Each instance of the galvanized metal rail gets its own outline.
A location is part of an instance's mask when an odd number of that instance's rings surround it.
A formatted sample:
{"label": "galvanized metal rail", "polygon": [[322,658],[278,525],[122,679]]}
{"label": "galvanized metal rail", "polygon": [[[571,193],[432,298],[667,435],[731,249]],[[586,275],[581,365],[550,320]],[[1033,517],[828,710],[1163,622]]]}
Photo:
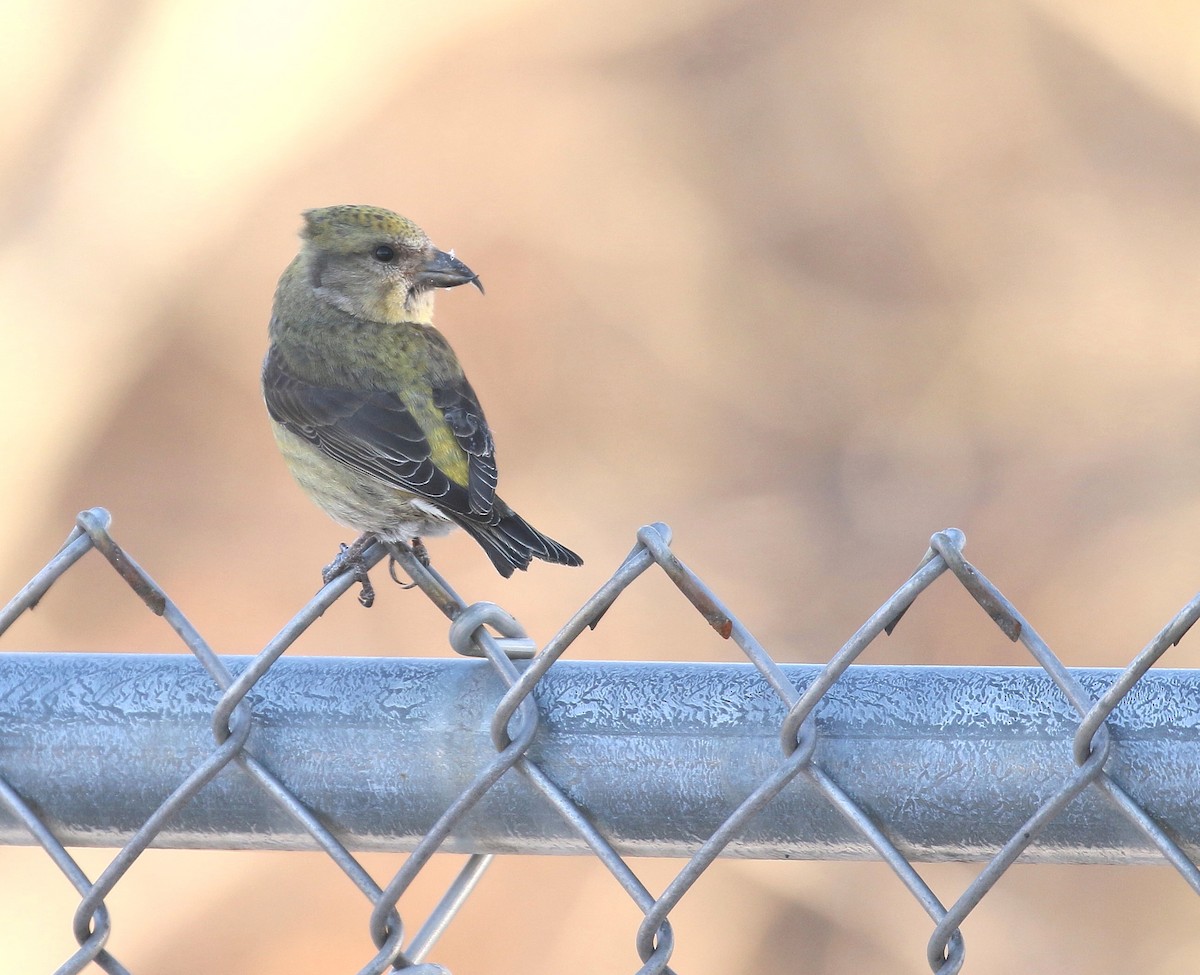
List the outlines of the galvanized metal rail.
{"label": "galvanized metal rail", "polygon": [[[1073,771],[1072,740],[1079,717],[1040,668],[852,667],[822,699],[816,721],[820,742],[813,759],[878,823],[908,860],[976,860],[990,858]],[[534,689],[540,721],[528,754],[623,855],[689,857],[780,762],[778,731],[787,711],[751,665],[559,662]],[[505,688],[485,661],[445,659],[300,658],[277,661],[248,698],[256,721],[245,746],[353,850],[411,850],[495,751],[488,727]],[[0,698],[0,772],[18,793],[36,798],[40,815],[66,845],[121,847],[213,748],[209,722],[220,693],[191,656],[4,654]],[[1155,810],[1190,854],[1200,853],[1200,672],[1163,670],[1146,676],[1109,719],[1115,743],[1106,768],[1140,806]],[[197,848],[316,848],[315,840],[250,775],[230,764],[163,825],[154,846]],[[769,802],[721,854],[757,858],[867,858],[879,855],[812,784],[797,778]],[[442,849],[478,853],[587,854],[591,849],[524,778],[503,776],[453,829]],[[1162,855],[1101,793],[1089,789],[1024,854],[1026,860],[1069,862],[1158,861]],[[0,843],[32,843],[24,823],[0,805]],[[1115,681],[1119,671],[1074,671],[1083,686],[1097,694]],[[784,665],[783,672],[800,692],[813,683],[822,667]],[[235,675],[251,658],[224,657]]]}

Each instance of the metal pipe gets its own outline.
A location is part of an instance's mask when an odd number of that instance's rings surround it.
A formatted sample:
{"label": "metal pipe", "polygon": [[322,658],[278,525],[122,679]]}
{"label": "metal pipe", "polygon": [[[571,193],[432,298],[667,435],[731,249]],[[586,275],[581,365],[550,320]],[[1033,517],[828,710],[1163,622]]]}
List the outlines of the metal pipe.
{"label": "metal pipe", "polygon": [[[1073,773],[1072,738],[1080,718],[1042,669],[855,666],[833,685],[816,709],[819,739],[813,760],[914,860],[981,860],[993,855]],[[681,856],[692,853],[783,760],[778,739],[786,708],[761,675],[749,664],[619,663],[562,660],[535,687],[541,723],[528,755],[624,855]],[[247,698],[254,720],[246,747],[354,850],[409,850],[494,753],[488,723],[505,687],[484,659],[282,658],[256,683]],[[0,774],[66,846],[121,846],[176,787],[217,749],[209,726],[221,691],[191,655],[0,654]],[[1107,772],[1195,857],[1200,851],[1200,672],[1154,669],[1135,684],[1107,722],[1114,740]],[[154,846],[188,848],[315,848],[315,842],[250,774],[233,762],[167,820]],[[723,855],[761,858],[874,858],[876,853],[803,775],[770,802]],[[448,852],[578,854],[589,850],[525,778],[509,771],[480,800],[444,845]],[[1097,787],[1074,799],[1023,857],[1043,862],[1161,862],[1161,855]],[[34,843],[22,820],[0,803],[0,843]],[[1073,670],[1086,692],[1097,697],[1120,676],[1117,670]],[[786,665],[782,670],[802,694],[822,670],[818,666]],[[252,658],[224,657],[236,675]]]}

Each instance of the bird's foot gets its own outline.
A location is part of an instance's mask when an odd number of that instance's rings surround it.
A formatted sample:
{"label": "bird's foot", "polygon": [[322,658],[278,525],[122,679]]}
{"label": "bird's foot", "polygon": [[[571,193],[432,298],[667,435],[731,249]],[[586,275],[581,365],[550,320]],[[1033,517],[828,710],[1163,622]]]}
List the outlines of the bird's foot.
{"label": "bird's foot", "polygon": [[[412,553],[423,566],[427,568],[431,566],[430,558],[427,550],[420,538],[413,538],[410,545]],[[396,574],[397,561],[394,555],[389,555],[389,564],[388,571],[393,581],[403,589],[408,590],[413,588],[418,584],[413,581],[404,582]]]}
{"label": "bird's foot", "polygon": [[416,587],[416,583],[412,581],[404,581],[398,576],[396,571],[397,561],[394,555],[389,555],[389,563],[388,568],[389,574],[392,579],[401,589],[408,590]]}
{"label": "bird's foot", "polygon": [[344,573],[351,572],[353,580],[361,585],[358,601],[367,609],[373,605],[375,594],[363,556],[365,551],[376,541],[374,534],[364,533],[351,545],[341,544],[338,554],[333,561],[322,570],[323,583],[328,584]]}

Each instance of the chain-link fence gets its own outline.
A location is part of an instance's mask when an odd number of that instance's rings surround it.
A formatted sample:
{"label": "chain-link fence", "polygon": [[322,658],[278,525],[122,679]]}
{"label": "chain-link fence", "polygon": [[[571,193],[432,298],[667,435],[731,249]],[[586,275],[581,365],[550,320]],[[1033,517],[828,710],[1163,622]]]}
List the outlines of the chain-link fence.
{"label": "chain-link fence", "polygon": [[[959,972],[966,956],[960,925],[1017,859],[1100,862],[1166,860],[1200,894],[1200,808],[1192,801],[1200,774],[1200,681],[1187,671],[1148,671],[1200,615],[1198,595],[1121,671],[1069,671],[1007,599],[962,555],[963,537],[956,529],[937,533],[916,571],[824,666],[780,665],[672,550],[665,525],[648,525],[612,576],[540,650],[511,615],[492,603],[465,604],[442,577],[404,548],[368,551],[369,566],[388,555],[451,621],[449,643],[468,660],[279,659],[298,637],[355,582],[345,574],[324,587],[254,658],[218,656],[172,601],[112,538],[106,511],[84,511],[63,547],[0,614],[0,635],[88,551],[97,550],[153,612],[165,619],[192,656],[9,654],[0,659],[0,842],[39,844],[81,895],[72,926],[80,947],[57,972],[130,972],[104,948],[112,926],[105,900],[148,846],[322,849],[370,901],[368,932],[376,950],[358,973],[445,971],[426,960],[496,853],[569,852],[595,855],[645,916],[632,938],[643,963],[637,975],[671,972],[671,912],[716,857],[876,857],[885,861],[932,920],[927,961],[935,973]],[[562,660],[571,645],[640,575],[657,566],[721,636],[739,647],[748,664],[606,664]],[[1010,639],[1026,647],[1036,668],[849,667],[878,635],[891,631],[919,595],[947,570]],[[409,936],[398,905],[436,852],[471,854],[431,915]],[[983,860],[987,863],[956,901],[943,905],[912,864],[933,859]],[[655,896],[630,863],[643,854],[686,858],[675,879]],[[396,875],[379,885],[350,850],[410,850]],[[66,849],[73,844],[120,847],[99,876],[89,879]]]}

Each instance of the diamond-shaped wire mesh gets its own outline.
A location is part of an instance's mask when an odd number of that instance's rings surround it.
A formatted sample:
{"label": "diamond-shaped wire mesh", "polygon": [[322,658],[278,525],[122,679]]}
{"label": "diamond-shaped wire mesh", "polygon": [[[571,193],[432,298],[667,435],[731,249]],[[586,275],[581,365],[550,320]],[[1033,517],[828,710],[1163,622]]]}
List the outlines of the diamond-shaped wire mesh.
{"label": "diamond-shaped wire mesh", "polygon": [[[211,744],[136,826],[121,833],[124,844],[94,880],[84,874],[63,844],[71,829],[38,794],[26,794],[11,783],[28,780],[28,754],[15,747],[0,750],[0,805],[25,836],[40,845],[81,896],[72,927],[80,948],[57,969],[64,975],[95,965],[113,975],[130,971],[104,948],[113,926],[105,900],[150,843],[169,841],[180,822],[202,805],[202,790],[240,770],[244,785],[289,821],[295,834],[326,853],[371,903],[367,928],[375,950],[358,975],[401,970],[421,975],[445,970],[424,960],[490,864],[496,839],[476,836],[476,848],[419,931],[407,938],[398,904],[435,853],[468,846],[462,831],[488,803],[509,801],[515,776],[526,790],[522,799],[553,815],[559,842],[586,850],[599,859],[645,917],[633,936],[643,975],[672,972],[671,912],[716,859],[736,847],[739,855],[795,855],[750,842],[768,819],[777,827],[784,793],[811,792],[810,820],[782,821],[791,838],[836,830],[828,815],[842,824],[841,848],[882,858],[934,922],[926,959],[933,972],[958,973],[966,957],[960,926],[1013,863],[1048,831],[1080,816],[1078,798],[1089,795],[1171,865],[1200,894],[1200,869],[1144,799],[1146,788],[1119,782],[1114,772],[1122,746],[1111,721],[1156,661],[1184,635],[1200,613],[1198,595],[1102,690],[1065,668],[1032,627],[990,581],[963,557],[963,534],[953,529],[937,533],[916,571],[822,668],[780,666],[720,599],[672,551],[666,525],[642,527],[634,549],[608,580],[539,651],[514,617],[493,603],[465,604],[442,577],[401,546],[368,550],[369,566],[390,555],[451,622],[448,642],[459,655],[482,658],[503,690],[488,704],[491,754],[470,770],[465,787],[445,786],[446,801],[421,831],[402,867],[384,884],[377,884],[347,847],[353,830],[324,809],[311,807],[263,757],[254,731],[265,732],[256,697],[270,692],[264,679],[295,640],[354,583],[348,575],[327,584],[254,658],[234,660],[217,655],[169,597],[112,538],[106,511],[83,511],[65,545],[0,614],[0,635],[87,552],[97,550],[153,613],[162,617],[201,666],[219,694],[209,716]],[[832,756],[834,699],[851,680],[846,670],[881,633],[889,633],[922,592],[948,571],[1009,639],[1024,646],[1069,711],[1070,759],[1038,770],[1046,783],[1002,840],[986,842],[985,867],[949,906],[941,902],[912,864],[936,843],[884,818]],[[565,781],[549,741],[569,718],[554,712],[555,734],[547,734],[546,680],[582,631],[595,625],[625,589],[656,565],[720,636],[741,649],[767,702],[752,710],[774,730],[775,752],[753,775],[709,798],[725,804],[717,821],[701,828],[678,808],[660,808],[655,843],[690,853],[674,879],[657,896],[646,888],[631,865],[631,827],[578,781]],[[750,721],[723,696],[711,675],[689,674],[699,727]],[[929,675],[908,675],[909,685],[919,688],[933,681]],[[962,821],[963,834],[978,824]],[[673,665],[655,665],[669,676]]]}

